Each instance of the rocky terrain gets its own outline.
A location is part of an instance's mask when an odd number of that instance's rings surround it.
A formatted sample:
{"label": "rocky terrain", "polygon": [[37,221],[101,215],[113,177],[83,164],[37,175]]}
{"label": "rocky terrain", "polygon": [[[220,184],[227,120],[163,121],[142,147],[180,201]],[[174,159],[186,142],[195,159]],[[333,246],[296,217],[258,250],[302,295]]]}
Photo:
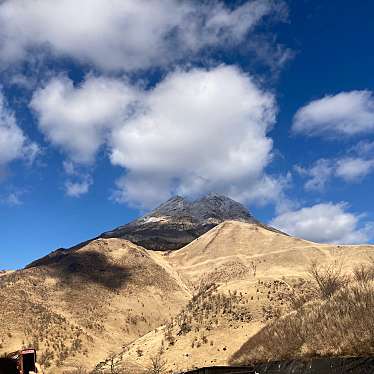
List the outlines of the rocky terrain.
{"label": "rocky terrain", "polygon": [[[68,250],[58,250],[31,264],[25,269],[2,274],[0,278],[0,353],[32,345],[38,349],[40,360],[48,373],[79,373],[96,368],[95,373],[144,373],[157,366],[160,372],[175,373],[189,368],[232,363],[244,364],[259,359],[282,358],[291,353],[300,358],[315,343],[328,337],[325,327],[335,320],[337,328],[346,331],[361,309],[339,310],[343,300],[350,300],[346,305],[371,305],[370,291],[374,274],[371,270],[371,260],[374,256],[374,245],[350,246],[319,244],[292,237],[259,223],[240,204],[214,194],[194,202],[188,202],[180,197],[173,198],[148,215],[121,228]],[[318,331],[325,331],[323,337],[317,336],[306,345],[292,337],[296,330],[308,335],[304,320],[311,327],[322,313],[328,316]],[[317,266],[319,273],[328,280],[335,279],[341,285],[329,297],[321,296],[316,279],[311,272],[312,266]],[[360,340],[355,346],[355,354],[366,350],[367,343],[373,336],[360,329]],[[284,331],[282,340],[275,340],[270,346],[283,347],[285,351],[272,351],[266,343],[274,333],[274,329]],[[157,250],[147,249],[133,242],[142,240],[142,234],[146,243],[155,240]],[[332,353],[334,338],[329,336],[330,348],[317,354]],[[338,324],[337,315],[349,315]],[[199,237],[198,230],[207,230],[207,225],[213,226]],[[183,235],[183,224],[192,229]],[[172,242],[177,246],[172,250],[165,250]],[[297,320],[305,330],[291,324]],[[119,236],[123,228],[128,239]],[[296,342],[290,351],[287,342]],[[349,350],[348,344],[342,352],[346,355]],[[177,250],[182,242],[188,243]],[[133,225],[134,233],[128,228]],[[169,229],[175,224],[176,230]],[[128,240],[133,234],[133,241]]]}
{"label": "rocky terrain", "polygon": [[150,213],[128,224],[102,234],[101,237],[108,238],[119,238],[129,240],[148,249],[157,250],[173,250],[181,248],[217,225],[227,220],[234,220],[244,222],[255,222],[254,219],[242,205],[224,196],[214,194],[210,194],[195,201],[190,201],[182,197],[177,196],[170,199]]}

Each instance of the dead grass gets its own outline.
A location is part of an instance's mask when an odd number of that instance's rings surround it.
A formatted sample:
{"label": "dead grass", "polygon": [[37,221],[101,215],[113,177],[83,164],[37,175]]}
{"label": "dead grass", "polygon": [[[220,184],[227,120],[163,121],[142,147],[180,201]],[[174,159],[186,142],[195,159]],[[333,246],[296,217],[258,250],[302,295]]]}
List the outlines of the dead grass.
{"label": "dead grass", "polygon": [[327,273],[323,273],[314,266],[314,275],[318,277],[321,298],[307,303],[296,311],[292,312],[285,316],[273,321],[243,345],[240,350],[232,356],[231,362],[237,364],[245,364],[256,361],[277,360],[295,358],[304,358],[314,356],[341,356],[374,355],[374,280],[371,275],[373,270],[371,266],[356,268],[350,281],[347,275],[342,275],[340,270],[330,268]]}

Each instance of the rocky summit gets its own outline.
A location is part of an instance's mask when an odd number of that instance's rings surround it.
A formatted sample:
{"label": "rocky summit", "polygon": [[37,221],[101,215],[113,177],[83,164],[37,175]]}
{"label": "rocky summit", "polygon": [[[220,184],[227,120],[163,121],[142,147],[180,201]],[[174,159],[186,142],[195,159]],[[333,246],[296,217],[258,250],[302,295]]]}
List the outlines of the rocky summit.
{"label": "rocky summit", "polygon": [[108,232],[103,233],[100,237],[107,238],[119,238],[126,239],[136,244],[152,250],[169,250],[178,249],[184,246],[222,222],[230,220],[252,223],[256,222],[246,208],[239,203],[225,196],[214,194],[209,194],[201,198],[191,201],[179,196],[173,197],[148,214],[132,222]]}

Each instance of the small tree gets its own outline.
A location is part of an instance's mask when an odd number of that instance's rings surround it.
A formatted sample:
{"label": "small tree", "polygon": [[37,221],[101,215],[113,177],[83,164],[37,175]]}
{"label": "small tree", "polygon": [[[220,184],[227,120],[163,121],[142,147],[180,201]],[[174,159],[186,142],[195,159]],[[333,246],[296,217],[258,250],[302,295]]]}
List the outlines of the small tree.
{"label": "small tree", "polygon": [[334,293],[346,285],[348,280],[346,276],[342,274],[342,265],[336,263],[326,266],[321,266],[314,260],[309,267],[309,274],[314,280],[317,284],[320,294],[323,299],[327,299],[331,297]]}
{"label": "small tree", "polygon": [[121,367],[121,361],[114,352],[111,352],[107,360],[107,362],[110,372],[110,374],[119,374],[123,373],[123,371]]}
{"label": "small tree", "polygon": [[249,265],[252,273],[254,278],[255,277],[256,277],[257,270],[257,266],[256,262],[252,261],[251,261]]}
{"label": "small tree", "polygon": [[151,364],[149,368],[148,369],[148,374],[162,374],[166,372],[166,367],[167,363],[165,359],[163,359],[161,352],[158,352],[156,355],[151,357]]}

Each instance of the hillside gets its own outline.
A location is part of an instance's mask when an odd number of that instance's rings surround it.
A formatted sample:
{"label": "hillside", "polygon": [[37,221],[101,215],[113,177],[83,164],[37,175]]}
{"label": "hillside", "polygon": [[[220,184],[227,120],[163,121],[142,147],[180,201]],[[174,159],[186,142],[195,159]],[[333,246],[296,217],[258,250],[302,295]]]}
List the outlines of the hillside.
{"label": "hillside", "polygon": [[107,356],[111,350],[116,350],[123,345],[136,339],[162,324],[181,309],[190,296],[170,270],[166,270],[152,259],[146,250],[125,240],[113,239],[98,239],[79,249],[72,251],[59,252],[59,256],[52,256],[41,265],[31,267],[4,275],[0,278],[0,308],[2,315],[0,322],[0,352],[16,350],[23,346],[31,345],[37,347],[41,355],[39,359],[48,368],[48,372],[59,373],[64,367],[78,363],[88,367]]}
{"label": "hillside", "polygon": [[374,327],[374,267],[370,267],[366,277],[362,278],[356,274],[351,278],[349,283],[341,285],[333,294],[326,298],[318,297],[313,298],[295,310],[271,322],[244,343],[240,349],[231,357],[230,363],[234,365],[244,365],[257,361],[298,359],[305,360],[311,357],[353,357],[357,356],[370,357],[374,355],[373,335]]}
{"label": "hillside", "polygon": [[255,335],[270,322],[292,311],[299,300],[314,298],[315,288],[307,272],[311,263],[315,261],[321,266],[342,265],[342,271],[349,273],[358,265],[368,263],[368,254],[374,254],[374,246],[348,246],[317,244],[272,231],[258,225],[227,220],[180,250],[167,253],[150,252],[151,256],[166,261],[180,274],[181,278],[190,289],[194,290],[194,297],[181,312],[161,328],[148,334],[126,347],[119,357],[125,366],[131,363],[139,367],[149,365],[151,357],[155,358],[160,350],[168,368],[175,371],[189,368],[213,365],[226,365],[233,354],[241,348],[242,344]]}

